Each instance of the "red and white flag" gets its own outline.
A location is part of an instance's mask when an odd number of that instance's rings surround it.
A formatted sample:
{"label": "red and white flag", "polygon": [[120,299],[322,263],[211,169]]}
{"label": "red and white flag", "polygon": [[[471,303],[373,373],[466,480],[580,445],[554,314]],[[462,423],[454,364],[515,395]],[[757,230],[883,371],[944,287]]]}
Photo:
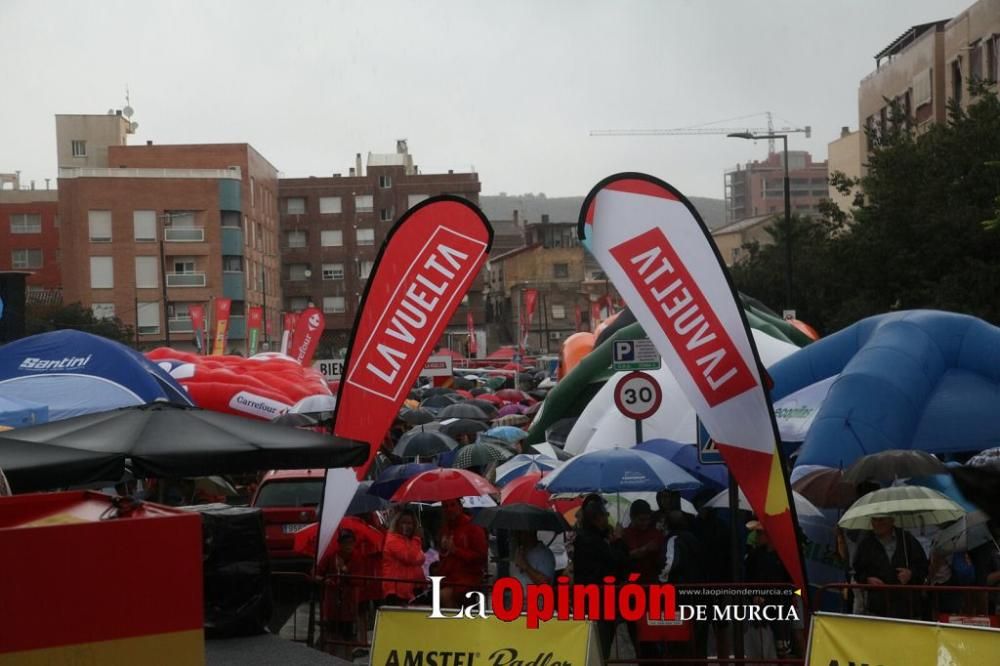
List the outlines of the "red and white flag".
{"label": "red and white flag", "polygon": [[661,355],[719,449],[795,583],[805,590],[806,580],[797,534],[789,485],[778,449],[778,434],[769,397],[762,382],[763,368],[734,288],[708,230],[690,202],[669,184],[644,174],[629,173],[609,177],[597,185],[584,201],[578,228],[580,238],[590,237],[592,252]]}
{"label": "red and white flag", "polygon": [[303,311],[297,318],[287,353],[291,357],[305,367],[311,367],[312,359],[325,327],[325,317],[320,309],[312,307]]}
{"label": "red and white flag", "polygon": [[487,258],[494,234],[488,221],[476,206],[455,196],[439,196],[428,199],[407,211],[389,232],[370,274],[357,316],[338,393],[334,434],[371,444],[369,461],[357,468],[327,470],[316,557],[321,557],[358,487],[367,472],[411,387]]}

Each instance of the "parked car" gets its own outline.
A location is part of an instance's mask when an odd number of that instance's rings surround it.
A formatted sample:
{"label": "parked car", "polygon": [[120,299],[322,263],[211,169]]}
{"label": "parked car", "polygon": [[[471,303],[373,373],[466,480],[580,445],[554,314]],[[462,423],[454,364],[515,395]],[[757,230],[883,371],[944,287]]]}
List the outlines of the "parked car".
{"label": "parked car", "polygon": [[261,481],[250,505],[261,509],[264,520],[267,547],[274,571],[308,571],[313,561],[309,558],[303,558],[302,553],[294,551],[295,533],[317,521],[317,508],[322,499],[325,469],[310,469],[306,470],[285,470],[268,472]]}

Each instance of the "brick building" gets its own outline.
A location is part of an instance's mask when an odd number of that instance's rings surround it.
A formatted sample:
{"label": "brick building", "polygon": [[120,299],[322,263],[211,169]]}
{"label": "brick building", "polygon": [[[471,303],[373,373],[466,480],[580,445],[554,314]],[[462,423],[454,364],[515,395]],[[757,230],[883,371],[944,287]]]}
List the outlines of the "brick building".
{"label": "brick building", "polygon": [[[281,274],[284,288],[284,309],[291,312],[302,311],[311,303],[325,311],[326,331],[318,355],[337,354],[346,347],[361,295],[377,254],[390,228],[407,209],[433,195],[452,194],[478,204],[480,185],[477,173],[420,173],[404,141],[398,141],[396,153],[380,154],[369,153],[365,165],[359,152],[347,176],[335,174],[329,177],[283,178],[279,182]],[[483,278],[481,274],[473,284],[467,297],[446,330],[442,344],[462,352],[467,337],[467,312],[471,312],[476,326],[481,327],[484,322]]]}
{"label": "brick building", "polygon": [[0,188],[0,271],[22,270],[31,272],[26,281],[29,301],[58,301],[61,286],[57,190],[22,189],[17,175],[11,173],[9,179],[0,173],[0,183],[9,182],[11,188]]}
{"label": "brick building", "polygon": [[[728,170],[725,175],[726,217],[727,224],[762,215],[784,215],[784,153],[777,152],[769,155],[764,161],[754,161]],[[814,162],[810,153],[803,151],[788,151],[791,207],[792,214],[810,215],[817,213],[820,201],[828,196],[828,181],[827,162]]]}
{"label": "brick building", "polygon": [[[172,347],[191,348],[193,337],[189,306],[201,304],[209,315],[213,298],[232,298],[229,350],[244,352],[246,308],[266,303],[266,320],[272,335],[277,332],[282,297],[278,266],[277,170],[248,144],[152,145],[125,146],[129,122],[119,114],[104,116],[57,116],[57,151],[59,158],[59,212],[65,301],[89,305],[98,316],[115,316],[136,327],[138,343],[147,346],[164,343],[168,328]],[[166,283],[166,304],[163,297],[163,275]]]}

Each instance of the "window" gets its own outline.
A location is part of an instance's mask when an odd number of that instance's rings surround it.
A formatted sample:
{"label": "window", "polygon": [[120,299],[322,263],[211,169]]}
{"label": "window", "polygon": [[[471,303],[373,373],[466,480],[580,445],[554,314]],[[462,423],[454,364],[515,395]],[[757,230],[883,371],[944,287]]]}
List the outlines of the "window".
{"label": "window", "polygon": [[306,210],[305,202],[305,198],[299,197],[294,197],[285,199],[285,212],[288,214],[305,214]]}
{"label": "window", "polygon": [[159,273],[158,258],[154,256],[135,256],[135,279],[137,288],[156,288],[159,286],[158,277]]}
{"label": "window", "polygon": [[322,280],[344,280],[344,267],[342,263],[324,263],[322,266]]}
{"label": "window", "polygon": [[961,103],[963,88],[962,80],[961,59],[959,58],[952,62],[951,66],[952,84],[952,97],[956,102]]}
{"label": "window", "polygon": [[43,255],[41,249],[14,249],[12,252],[12,269],[38,269],[42,267],[43,263]]}
{"label": "window", "polygon": [[321,246],[326,247],[338,247],[343,245],[343,233],[339,230],[323,230],[321,233]]}
{"label": "window", "polygon": [[286,239],[287,247],[292,248],[301,248],[306,247],[307,241],[307,235],[305,231],[299,230],[294,230],[286,232]]}
{"label": "window", "polygon": [[242,317],[246,316],[246,305],[245,301],[232,300],[231,304],[230,315],[236,317]]}
{"label": "window", "polygon": [[252,176],[250,180],[250,184],[251,204],[252,208],[255,207],[255,180]]}
{"label": "window", "polygon": [[223,272],[243,272],[243,257],[238,255],[223,255]]}
{"label": "window", "polygon": [[158,334],[160,331],[160,304],[157,302],[139,302],[137,314],[137,328],[140,335]]}
{"label": "window", "polygon": [[41,233],[41,218],[39,214],[12,214],[10,217],[10,232],[13,234],[26,234]]}
{"label": "window", "polygon": [[86,140],[72,140],[71,145],[72,157],[86,157]]}
{"label": "window", "polygon": [[195,259],[192,257],[176,257],[173,264],[174,272],[178,274],[186,274],[195,272]]}
{"label": "window", "polygon": [[303,281],[310,277],[305,274],[309,269],[309,264],[289,264],[289,281]]}
{"label": "window", "polygon": [[113,319],[116,315],[114,303],[93,303],[91,307],[93,315],[97,319]]}
{"label": "window", "polygon": [[394,217],[394,211],[392,207],[387,208],[380,208],[380,221],[392,221]]}
{"label": "window", "polygon": [[157,237],[156,212],[151,210],[137,210],[133,212],[134,234],[134,241],[141,242],[156,241]]}
{"label": "window", "polygon": [[294,297],[289,299],[289,310],[293,312],[300,312],[304,310],[308,307],[309,301],[308,297]]}
{"label": "window", "polygon": [[369,260],[362,260],[359,264],[359,275],[361,279],[368,279],[373,267],[374,262]]}
{"label": "window", "polygon": [[553,304],[551,310],[553,319],[565,319],[566,317],[565,306],[560,304]]}
{"label": "window", "polygon": [[568,264],[564,263],[554,263],[553,266],[553,272],[554,278],[568,278],[569,276]]}
{"label": "window", "polygon": [[355,195],[355,209],[357,213],[370,213],[374,211],[373,195]]}
{"label": "window", "polygon": [[974,45],[970,46],[969,51],[969,70],[970,78],[974,80],[981,80],[983,77],[983,50],[981,41],[977,41]]}
{"label": "window", "polygon": [[391,176],[387,175],[380,175],[378,179],[379,187],[383,189],[391,188],[392,184]]}
{"label": "window", "polygon": [[114,288],[113,267],[113,257],[90,257],[90,265],[91,289],[97,289]]}
{"label": "window", "polygon": [[320,197],[319,202],[320,214],[338,214],[342,212],[341,197]]}
{"label": "window", "polygon": [[374,228],[358,228],[356,232],[356,239],[357,245],[374,245]]}
{"label": "window", "polygon": [[323,311],[326,313],[342,313],[346,311],[345,297],[341,296],[327,296],[323,298]]}
{"label": "window", "polygon": [[112,238],[111,211],[106,211],[92,210],[88,212],[89,236],[91,242],[111,242]]}
{"label": "window", "polygon": [[256,249],[260,249],[263,242],[263,232],[262,227],[260,223],[255,223],[255,231],[254,246]]}
{"label": "window", "polygon": [[408,208],[411,208],[430,197],[426,194],[410,194],[407,198],[407,202]]}
{"label": "window", "polygon": [[165,222],[172,228],[195,228],[195,213],[191,211],[165,211]]}
{"label": "window", "polygon": [[1000,47],[1000,36],[993,36],[986,44],[986,78],[994,82],[1000,81],[1000,70],[998,70],[998,47]]}

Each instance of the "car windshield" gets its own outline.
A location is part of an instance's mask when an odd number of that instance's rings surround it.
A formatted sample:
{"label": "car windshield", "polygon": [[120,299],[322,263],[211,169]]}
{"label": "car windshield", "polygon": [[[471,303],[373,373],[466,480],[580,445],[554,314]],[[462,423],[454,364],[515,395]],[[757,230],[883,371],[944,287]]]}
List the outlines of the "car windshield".
{"label": "car windshield", "polygon": [[322,498],[323,488],[323,479],[273,481],[263,485],[259,492],[255,506],[262,508],[317,506]]}

